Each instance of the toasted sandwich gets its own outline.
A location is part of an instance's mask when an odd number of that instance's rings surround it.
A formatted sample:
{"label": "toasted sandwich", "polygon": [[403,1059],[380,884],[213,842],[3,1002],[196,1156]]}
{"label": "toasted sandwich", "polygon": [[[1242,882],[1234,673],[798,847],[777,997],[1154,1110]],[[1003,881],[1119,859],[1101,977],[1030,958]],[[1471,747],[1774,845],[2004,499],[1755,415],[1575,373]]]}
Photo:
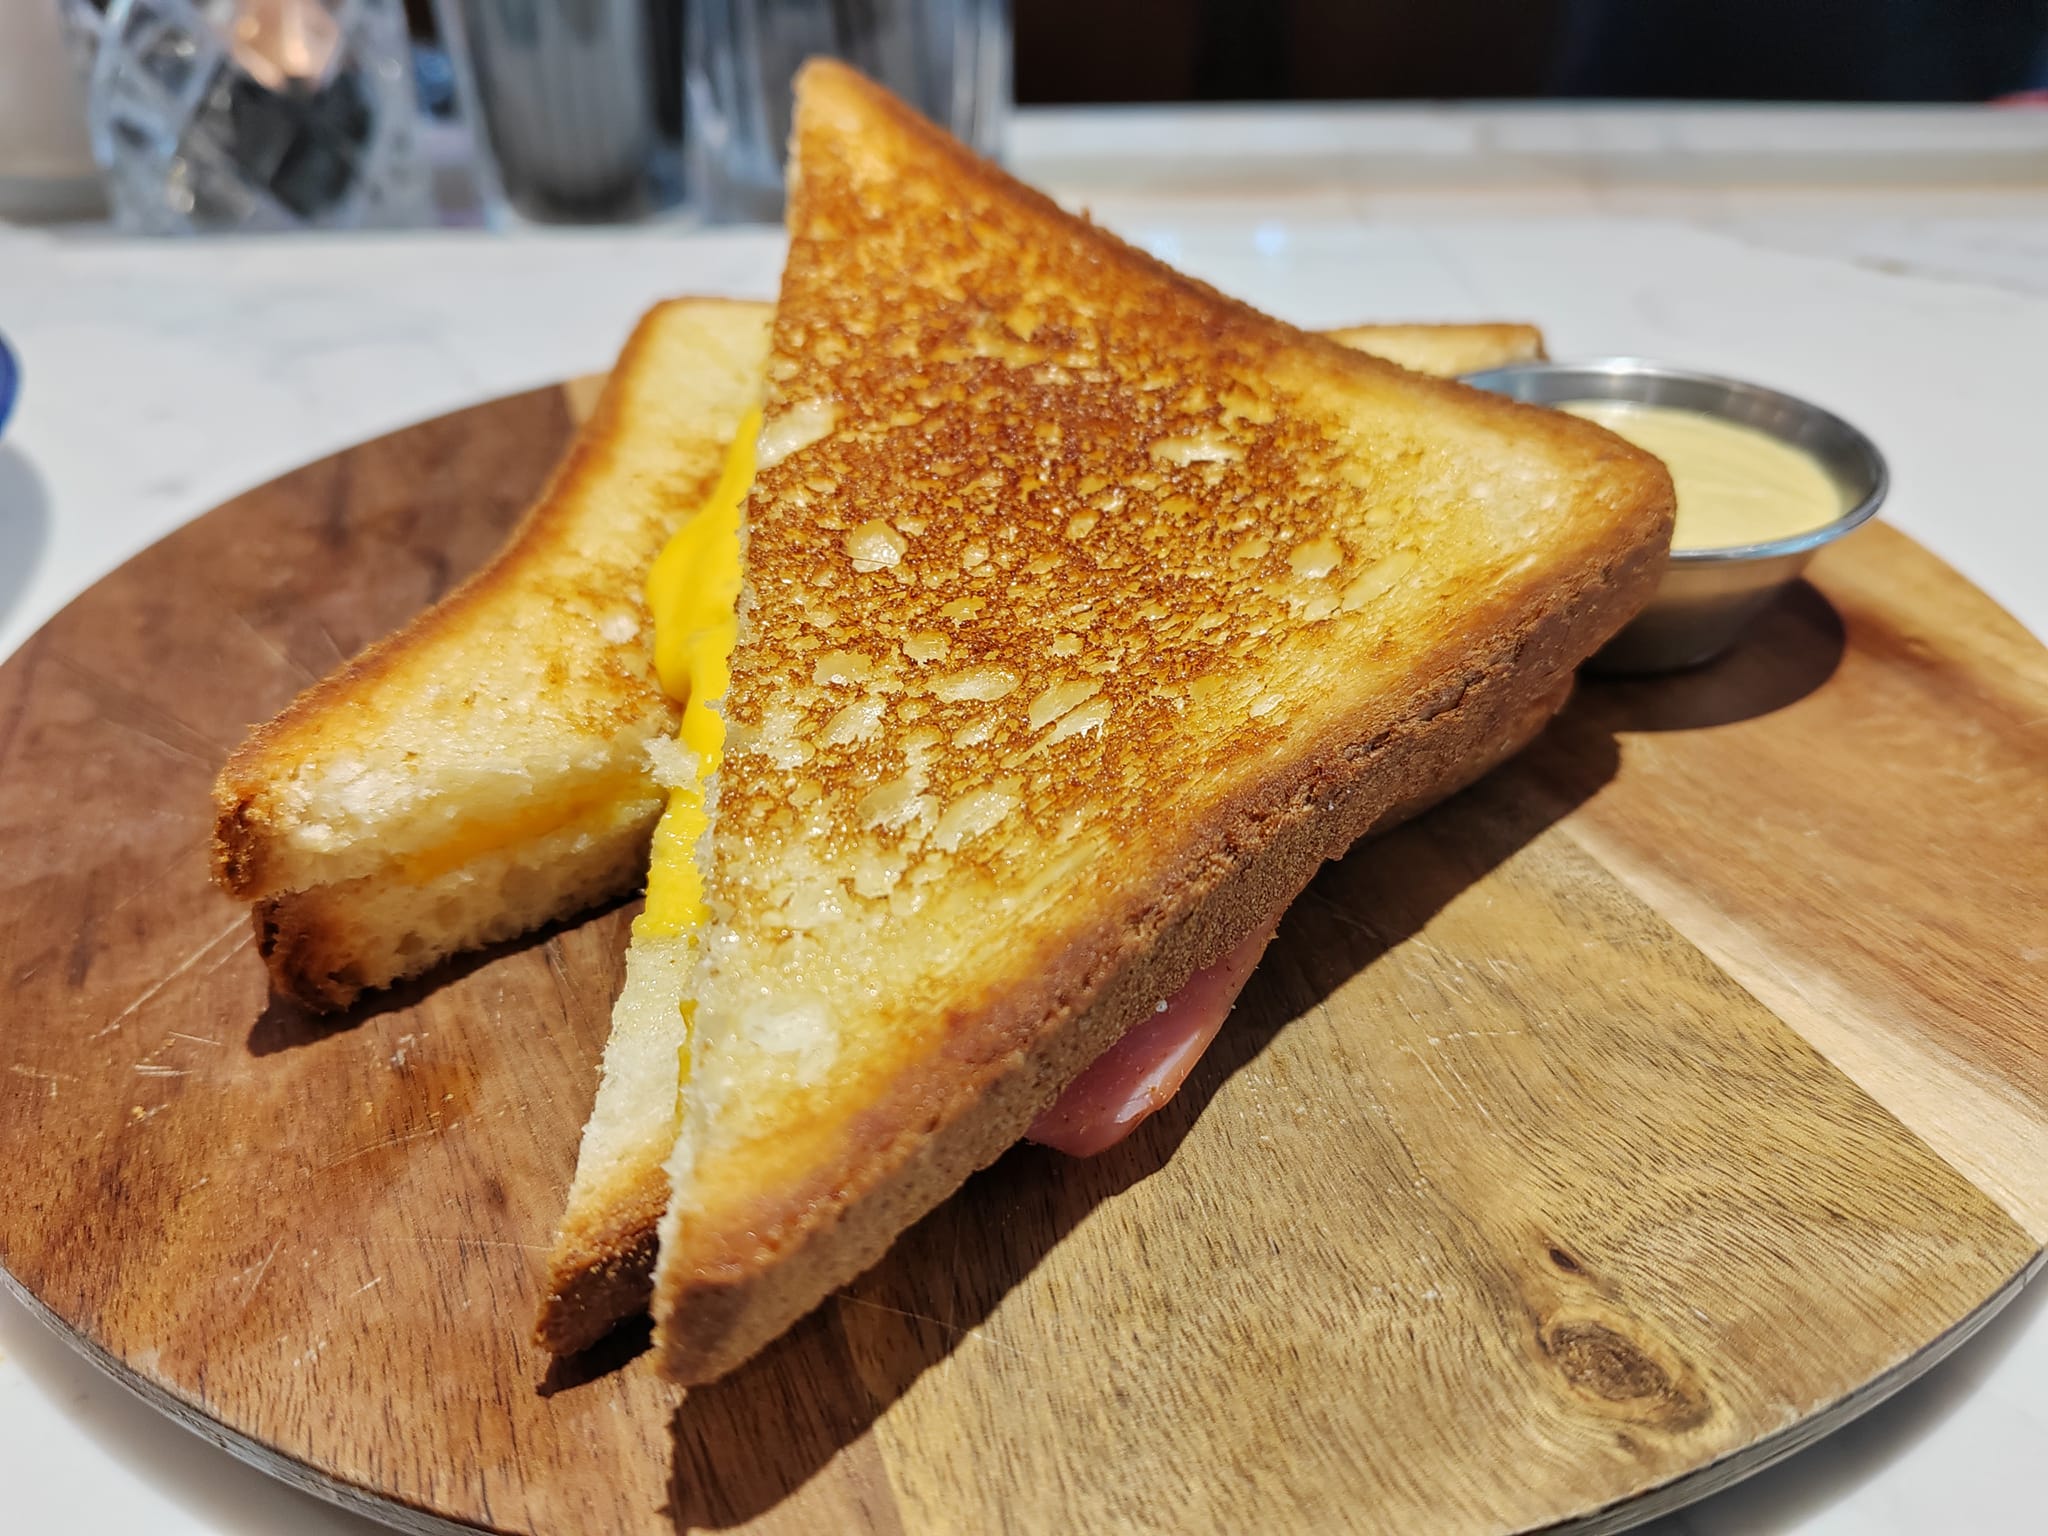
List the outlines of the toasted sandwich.
{"label": "toasted sandwich", "polygon": [[[276,990],[317,1011],[348,1007],[361,993],[425,971],[453,953],[509,938],[639,888],[652,832],[667,796],[650,753],[675,736],[681,706],[658,685],[643,584],[656,553],[713,490],[741,418],[761,398],[771,304],[687,298],[655,307],[633,333],[568,457],[497,559],[430,609],[301,695],[231,756],[216,785],[215,873],[221,886],[250,903]],[[1541,335],[1530,325],[1355,326],[1333,335],[1412,367],[1449,373],[1541,354]]]}
{"label": "toasted sandwich", "polygon": [[250,903],[276,989],[316,1009],[346,1008],[362,991],[422,972],[449,954],[508,938],[637,886],[664,795],[650,774],[649,747],[674,737],[677,710],[658,685],[643,589],[648,568],[681,519],[713,488],[736,430],[760,393],[770,311],[762,304],[693,300],[659,306],[636,328],[583,431],[542,497],[495,560],[414,621],[306,691],[234,752],[216,782],[215,879]]}
{"label": "toasted sandwich", "polygon": [[[675,1144],[679,1103],[673,1078],[687,1045],[689,980],[702,891],[696,845],[705,823],[696,775],[715,764],[716,742],[707,738],[676,765],[667,781],[675,797],[654,862],[648,909],[636,924],[597,1095],[548,1265],[548,1278],[536,1331],[540,1344],[559,1355],[580,1351],[649,1304],[658,1225],[669,1198],[668,1160]],[[1038,1138],[1077,1152],[1099,1150],[1168,1096],[1179,1079],[1162,1076],[1158,1065],[1178,1053],[1183,1073],[1220,1022],[1251,964],[1231,968],[1234,986],[1198,993],[1207,1006],[1176,1006],[1148,1024],[1141,1058],[1120,1076],[1106,1061],[1032,1131]],[[1461,325],[1359,325],[1328,333],[1333,340],[1420,371],[1448,374],[1543,355],[1542,335],[1534,326],[1498,323]],[[697,567],[720,591],[737,582],[737,537],[725,524],[736,512],[748,444],[742,442],[726,480],[663,563]],[[1532,700],[1490,746],[1400,814],[1451,792],[1527,743],[1563,702],[1568,676],[1550,693]],[[655,630],[682,636],[700,633],[684,615],[662,612],[662,592],[651,592]],[[691,680],[682,673],[666,679],[675,699],[691,698]]]}
{"label": "toasted sandwich", "polygon": [[764,420],[739,540],[744,580],[718,760],[696,763],[701,929],[635,1003],[681,1028],[644,1062],[646,1102],[680,1091],[653,1297],[662,1366],[684,1383],[714,1379],[750,1356],[1019,1137],[1084,1068],[1186,982],[1268,927],[1326,857],[1484,767],[1562,697],[1574,668],[1642,605],[1668,548],[1674,496],[1661,464],[1588,424],[1424,378],[1277,322],[1177,274],[1011,180],[842,65],[812,63],[799,80],[788,215],[791,245],[773,325]]}

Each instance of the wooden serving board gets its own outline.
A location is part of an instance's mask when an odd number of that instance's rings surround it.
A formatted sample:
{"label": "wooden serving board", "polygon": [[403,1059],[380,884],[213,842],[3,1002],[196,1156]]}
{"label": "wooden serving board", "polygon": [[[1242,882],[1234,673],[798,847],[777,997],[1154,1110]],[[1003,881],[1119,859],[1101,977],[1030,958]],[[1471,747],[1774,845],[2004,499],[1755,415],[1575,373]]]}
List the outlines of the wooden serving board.
{"label": "wooden serving board", "polygon": [[628,917],[618,910],[459,966],[331,1025],[269,999],[245,914],[207,885],[208,781],[244,728],[477,565],[534,492],[571,432],[576,390],[529,393],[394,434],[255,490],[147,551],[75,602],[0,670],[1,1263],[36,1306],[126,1381],[212,1438],[293,1480],[417,1530],[957,1532],[1613,1529],[1733,1479],[1824,1431],[1934,1361],[2019,1286],[2048,1230],[2048,654],[1979,593],[1899,534],[1875,526],[1825,554],[1740,653],[1691,676],[1589,685],[1538,746],[1478,789],[1326,870],[1308,890],[1193,1084],[1124,1147],[1088,1163],[1017,1148],[752,1366],[683,1399],[625,1339],[604,1359],[553,1372],[527,1340],[542,1258],[591,1096]]}

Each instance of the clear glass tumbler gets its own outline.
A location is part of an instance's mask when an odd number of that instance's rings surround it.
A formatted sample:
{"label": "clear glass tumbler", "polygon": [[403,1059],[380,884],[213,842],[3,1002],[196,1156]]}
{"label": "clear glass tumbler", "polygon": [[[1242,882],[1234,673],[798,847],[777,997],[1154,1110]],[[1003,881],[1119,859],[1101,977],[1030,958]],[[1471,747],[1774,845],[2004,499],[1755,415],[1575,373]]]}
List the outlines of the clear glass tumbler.
{"label": "clear glass tumbler", "polygon": [[478,151],[478,170],[490,222],[607,222],[638,219],[681,202],[681,0],[435,0],[437,17],[456,69],[458,87]]}
{"label": "clear glass tumbler", "polygon": [[1011,98],[1011,44],[1008,0],[690,0],[685,31],[686,150],[694,198],[708,221],[777,221],[782,213],[783,167],[792,114],[791,78],[807,57],[838,56],[860,69],[984,155],[999,156]]}
{"label": "clear glass tumbler", "polygon": [[434,221],[429,176],[417,146],[415,100],[404,13],[400,0],[109,0],[72,0],[68,13],[90,62],[88,116],[96,160],[103,166],[118,227],[145,233],[416,225]]}

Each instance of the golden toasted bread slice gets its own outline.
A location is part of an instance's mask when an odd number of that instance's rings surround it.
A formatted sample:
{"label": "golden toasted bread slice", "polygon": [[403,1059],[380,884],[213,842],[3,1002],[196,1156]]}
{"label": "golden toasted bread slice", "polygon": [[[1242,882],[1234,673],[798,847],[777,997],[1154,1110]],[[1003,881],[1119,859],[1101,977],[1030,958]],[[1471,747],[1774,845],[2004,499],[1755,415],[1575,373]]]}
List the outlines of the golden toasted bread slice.
{"label": "golden toasted bread slice", "polygon": [[1418,372],[1447,378],[1546,357],[1542,333],[1534,325],[1510,323],[1470,323],[1466,324],[1377,324],[1346,327],[1326,332],[1331,339]]}
{"label": "golden toasted bread slice", "polygon": [[[687,940],[637,930],[628,952],[626,985],[617,1001],[595,1106],[584,1131],[575,1176],[549,1258],[547,1285],[535,1332],[542,1346],[564,1354],[588,1347],[624,1318],[645,1310],[650,1290],[658,1221],[668,1197],[666,1162],[675,1142],[677,1061],[687,1037],[684,1010],[691,948]],[[1335,334],[1348,345],[1394,357],[1406,367],[1455,370],[1540,353],[1541,337],[1533,327],[1509,325],[1357,326]],[[1533,708],[1499,744],[1503,756],[1534,735],[1562,698],[1562,692]]]}
{"label": "golden toasted bread slice", "polygon": [[649,745],[673,734],[676,713],[654,679],[643,584],[654,554],[715,481],[737,424],[759,395],[770,315],[766,305],[685,299],[651,311],[629,341],[595,411],[543,496],[496,559],[432,609],[304,693],[232,755],[216,783],[215,878],[229,892],[251,902],[276,987],[314,1008],[346,1007],[362,990],[421,972],[447,954],[510,937],[638,885],[662,795],[648,764]]}
{"label": "golden toasted bread slice", "polygon": [[1668,548],[1674,492],[1660,463],[1588,424],[1416,375],[1271,320],[1167,269],[1007,178],[844,66],[814,62],[799,79],[786,267],[775,322],[759,471],[745,511],[745,592],[710,839],[709,901],[654,1301],[663,1366],[685,1383],[714,1379],[753,1353],[1007,1146],[1110,1041],[1293,898],[1314,870],[1384,816],[1468,775],[1646,599]]}

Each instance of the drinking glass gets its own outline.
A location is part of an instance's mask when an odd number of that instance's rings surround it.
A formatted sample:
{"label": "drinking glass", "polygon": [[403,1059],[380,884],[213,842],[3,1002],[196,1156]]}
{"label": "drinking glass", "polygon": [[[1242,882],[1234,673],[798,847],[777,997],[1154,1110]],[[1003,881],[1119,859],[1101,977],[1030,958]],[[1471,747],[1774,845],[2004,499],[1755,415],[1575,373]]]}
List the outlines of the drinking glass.
{"label": "drinking glass", "polygon": [[791,78],[807,57],[824,54],[843,58],[983,154],[999,155],[1011,96],[1011,48],[1008,0],[690,0],[685,24],[685,143],[694,199],[710,221],[779,220],[782,210],[783,168],[792,115]]}
{"label": "drinking glass", "polygon": [[607,222],[634,219],[675,205],[681,200],[681,0],[436,0],[436,16],[456,69],[459,90],[477,149],[477,170],[490,222]]}
{"label": "drinking glass", "polygon": [[401,0],[69,0],[68,15],[89,64],[87,113],[95,155],[105,175],[117,227],[143,233],[413,225],[434,221],[429,176],[418,149],[408,40]]}

